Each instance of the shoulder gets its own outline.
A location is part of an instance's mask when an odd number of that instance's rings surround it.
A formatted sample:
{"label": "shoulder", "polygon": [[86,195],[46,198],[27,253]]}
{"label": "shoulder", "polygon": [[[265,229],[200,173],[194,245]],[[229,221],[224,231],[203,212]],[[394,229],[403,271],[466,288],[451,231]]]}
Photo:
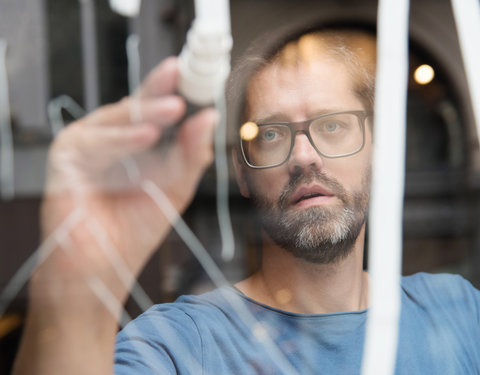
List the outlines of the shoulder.
{"label": "shoulder", "polygon": [[422,272],[407,276],[402,277],[402,287],[410,291],[422,292],[443,290],[445,292],[449,294],[463,293],[467,292],[468,293],[477,290],[465,279],[459,275],[443,273],[439,274],[431,274]]}
{"label": "shoulder", "polygon": [[446,274],[432,274],[421,273],[402,278],[402,300],[399,333],[399,345],[397,365],[397,369],[410,373],[455,374],[470,374],[477,373],[480,365],[480,353],[478,349],[478,338],[480,334],[480,292],[461,276]]}
{"label": "shoulder", "polygon": [[445,274],[436,274],[419,273],[402,278],[402,288],[408,298],[421,305],[438,309],[443,309],[447,308],[451,310],[460,310],[464,312],[469,312],[478,317],[480,314],[480,291],[474,288],[471,283],[459,275]]}
{"label": "shoulder", "polygon": [[159,304],[153,306],[134,320],[134,321],[127,325],[124,330],[140,329],[145,332],[152,332],[151,329],[156,330],[161,326],[166,324],[179,335],[184,332],[190,336],[198,332],[196,321],[199,317],[208,318],[223,311],[221,310],[228,310],[228,305],[225,300],[225,294],[228,293],[234,295],[228,288],[220,288],[213,291],[199,295],[185,295],[178,298],[175,302]]}
{"label": "shoulder", "polygon": [[209,325],[215,326],[222,317],[231,319],[232,313],[231,300],[241,298],[230,288],[225,287],[200,295],[185,295],[178,298],[175,302],[171,303],[158,304],[153,306],[130,323],[122,330],[118,336],[118,342],[127,341],[131,340],[136,337],[140,337],[144,340],[150,340],[155,343],[158,341],[169,341],[170,337],[175,337],[175,342],[182,340],[199,344],[201,339],[202,327]]}
{"label": "shoulder", "polygon": [[199,296],[190,295],[180,297],[176,302],[155,305],[128,324],[117,336],[116,351],[116,371],[121,374],[125,368],[128,373],[133,370],[153,368],[161,368],[164,373],[201,373],[203,362],[205,345],[202,330],[204,325],[214,325],[218,323],[219,317],[228,313],[223,294],[228,292],[228,288],[221,288]]}

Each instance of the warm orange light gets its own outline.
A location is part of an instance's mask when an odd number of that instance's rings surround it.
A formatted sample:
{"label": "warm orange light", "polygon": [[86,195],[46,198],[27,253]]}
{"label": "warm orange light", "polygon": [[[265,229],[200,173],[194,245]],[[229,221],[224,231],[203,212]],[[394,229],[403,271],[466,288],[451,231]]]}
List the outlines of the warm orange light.
{"label": "warm orange light", "polygon": [[430,83],[433,79],[435,75],[434,70],[430,65],[425,64],[418,66],[414,73],[414,78],[417,83],[423,85]]}
{"label": "warm orange light", "polygon": [[250,121],[243,124],[240,129],[240,137],[244,140],[249,141],[255,138],[258,134],[259,129],[257,124],[253,122]]}

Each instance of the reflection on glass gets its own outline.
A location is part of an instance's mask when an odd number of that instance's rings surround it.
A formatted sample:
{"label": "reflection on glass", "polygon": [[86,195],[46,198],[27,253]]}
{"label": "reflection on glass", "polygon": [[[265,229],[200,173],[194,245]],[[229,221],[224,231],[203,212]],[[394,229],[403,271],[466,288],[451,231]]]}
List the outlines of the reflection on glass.
{"label": "reflection on glass", "polygon": [[429,65],[427,64],[423,64],[418,67],[415,71],[414,76],[415,80],[418,84],[425,85],[431,82],[433,79],[435,75],[434,69]]}

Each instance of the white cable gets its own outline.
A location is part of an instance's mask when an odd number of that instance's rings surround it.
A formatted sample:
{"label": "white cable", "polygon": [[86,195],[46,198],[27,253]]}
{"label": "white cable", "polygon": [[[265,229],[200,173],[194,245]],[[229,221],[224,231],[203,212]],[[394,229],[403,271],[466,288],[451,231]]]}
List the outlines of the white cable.
{"label": "white cable", "polygon": [[140,85],[141,78],[140,77],[140,62],[139,45],[140,41],[138,35],[134,34],[130,34],[127,38],[126,47],[128,66],[128,77],[129,93],[132,99],[130,102],[130,120],[134,123],[138,123],[142,120],[141,105],[136,90]]}
{"label": "white cable", "polygon": [[7,59],[7,43],[5,39],[0,39],[0,146],[1,150],[0,169],[0,190],[1,198],[7,200],[13,199],[15,193],[14,172],[14,156],[13,141],[11,125],[11,119],[9,95],[8,75],[6,57]]}
{"label": "white cable", "polygon": [[231,261],[234,256],[234,239],[228,201],[229,182],[227,157],[226,112],[226,103],[224,85],[230,70],[230,50],[232,45],[229,4],[228,0],[195,0],[195,19],[187,35],[187,41],[180,55],[179,62],[180,77],[179,82],[179,90],[186,99],[196,105],[215,105],[221,115],[215,134],[215,162],[217,177],[217,211],[222,247],[221,254],[223,261]]}
{"label": "white cable", "polygon": [[119,278],[126,290],[130,290],[131,297],[144,312],[154,304],[136,280],[135,276],[130,270],[106,232],[99,222],[94,217],[86,218],[86,225],[88,230],[99,244],[100,248],[107,257],[115,272]]}
{"label": "white cable", "polygon": [[142,188],[163,212],[169,222],[177,232],[193,254],[205,270],[214,283],[218,286],[228,285],[228,282],[218,267],[198,239],[193,233],[170,202],[163,192],[153,181],[146,180],[142,182]]}
{"label": "white cable", "polygon": [[61,95],[57,97],[50,100],[48,104],[47,111],[48,116],[51,129],[52,135],[55,136],[63,129],[65,125],[62,114],[62,110],[66,110],[75,119],[85,116],[85,111],[74,99],[67,95]]}
{"label": "white cable", "polygon": [[77,209],[70,213],[57,227],[42,243],[22,265],[10,280],[7,285],[3,290],[0,296],[0,318],[4,314],[8,306],[28,280],[36,268],[44,262],[48,258],[55,248],[57,241],[56,239],[64,233],[68,233],[81,221],[84,216],[82,209]]}
{"label": "white cable", "polygon": [[79,0],[81,13],[81,30],[82,52],[84,95],[84,105],[87,111],[90,112],[97,108],[99,104],[99,98],[97,56],[96,29],[95,6],[94,0]]}
{"label": "white cable", "polygon": [[195,19],[198,20],[198,25],[199,29],[214,33],[221,33],[230,32],[230,19],[229,0],[195,0]]}
{"label": "white cable", "polygon": [[129,17],[137,17],[140,11],[141,1],[139,0],[109,0],[110,7],[116,12],[124,16]]}
{"label": "white cable", "polygon": [[[104,282],[99,278],[94,276],[90,276],[87,280],[88,285],[92,291],[103,304],[114,318],[115,318],[120,327],[123,328],[132,320],[131,318],[124,308],[122,303],[111,292],[106,286]],[[118,316],[118,312],[122,312],[119,318]]]}
{"label": "white cable", "polygon": [[404,186],[405,151],[406,135],[406,103],[408,68],[408,26],[409,0],[380,0],[378,12],[378,51],[377,78],[375,99],[374,156],[370,213],[369,250],[369,272],[370,276],[369,293],[370,304],[367,319],[366,336],[362,371],[364,375],[386,375],[394,373],[398,342],[398,326],[401,299],[400,286],[402,239],[402,221]]}
{"label": "white cable", "polygon": [[[104,282],[96,275],[84,275],[85,278],[90,289],[97,297],[112,315],[122,328],[131,321],[130,316],[126,313],[120,300],[116,298],[106,286]],[[71,239],[70,231],[55,232],[55,237],[56,243],[58,243],[60,247],[67,255],[71,256],[75,253],[74,245]],[[118,312],[122,312],[120,318],[118,318]]]}
{"label": "white cable", "polygon": [[186,98],[188,102],[200,107],[212,105],[216,95],[223,87],[230,71],[230,52],[232,45],[232,38],[230,28],[229,4],[227,0],[195,0],[195,7],[196,16],[188,33],[186,42],[179,56],[179,78],[178,89],[180,94]]}
{"label": "white cable", "polygon": [[477,135],[480,139],[480,49],[480,4],[479,0],[452,0],[452,6],[465,69],[469,86],[471,101],[477,128]]}
{"label": "white cable", "polygon": [[220,113],[220,122],[217,126],[215,133],[215,158],[217,189],[216,201],[217,207],[217,213],[222,247],[221,254],[223,261],[231,261],[235,253],[235,247],[233,231],[229,206],[229,179],[228,170],[227,147],[226,103],[225,95],[223,93],[217,97],[216,107]]}

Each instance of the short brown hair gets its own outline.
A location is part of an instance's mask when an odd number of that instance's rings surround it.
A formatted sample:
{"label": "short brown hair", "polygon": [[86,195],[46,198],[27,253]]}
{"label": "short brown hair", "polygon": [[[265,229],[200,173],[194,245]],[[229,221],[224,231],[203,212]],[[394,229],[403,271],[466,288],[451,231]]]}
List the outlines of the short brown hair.
{"label": "short brown hair", "polygon": [[[292,33],[283,38],[279,38],[265,49],[265,38],[256,43],[234,68],[227,87],[227,93],[232,110],[236,112],[233,117],[236,124],[230,128],[236,130],[247,119],[248,105],[247,90],[249,84],[255,75],[271,64],[277,63],[283,66],[290,66],[311,61],[321,55],[333,58],[346,65],[354,83],[354,92],[367,110],[373,111],[374,101],[376,58],[376,39],[373,33],[362,29],[328,27],[320,29],[309,29]],[[270,35],[267,39],[272,39]]]}

